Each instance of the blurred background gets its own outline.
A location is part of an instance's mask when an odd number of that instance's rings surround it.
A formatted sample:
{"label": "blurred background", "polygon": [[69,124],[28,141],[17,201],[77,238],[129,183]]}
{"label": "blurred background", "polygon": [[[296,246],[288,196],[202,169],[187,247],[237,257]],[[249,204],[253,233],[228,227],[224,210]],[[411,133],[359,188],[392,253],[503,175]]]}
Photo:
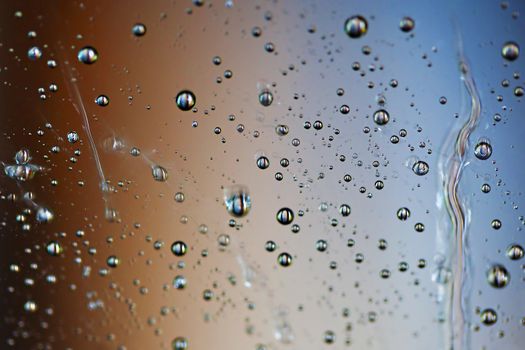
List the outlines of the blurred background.
{"label": "blurred background", "polygon": [[4,171],[0,179],[0,281],[1,349],[348,349],[522,349],[525,341],[524,226],[523,198],[525,109],[523,105],[525,26],[522,1],[345,1],[281,0],[21,1],[7,0],[0,3],[0,158]]}

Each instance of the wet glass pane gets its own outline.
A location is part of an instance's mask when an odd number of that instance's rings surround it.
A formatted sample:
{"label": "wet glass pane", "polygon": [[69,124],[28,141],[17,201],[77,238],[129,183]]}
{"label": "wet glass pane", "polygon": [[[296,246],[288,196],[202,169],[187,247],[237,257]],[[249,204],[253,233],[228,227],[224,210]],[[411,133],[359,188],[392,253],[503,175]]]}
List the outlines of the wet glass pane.
{"label": "wet glass pane", "polygon": [[366,349],[522,349],[525,341],[524,229],[523,194],[525,131],[524,85],[525,3],[518,1],[370,1],[256,0],[90,1],[5,1],[0,4],[0,115],[2,134],[0,157],[4,171],[0,179],[0,279],[1,349]]}

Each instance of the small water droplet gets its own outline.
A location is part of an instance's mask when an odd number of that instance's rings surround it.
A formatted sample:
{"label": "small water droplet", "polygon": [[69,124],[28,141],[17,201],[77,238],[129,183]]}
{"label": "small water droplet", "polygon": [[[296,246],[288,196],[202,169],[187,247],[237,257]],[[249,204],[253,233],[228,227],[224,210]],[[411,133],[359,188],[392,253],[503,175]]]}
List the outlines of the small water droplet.
{"label": "small water droplet", "polygon": [[134,36],[139,37],[140,37],[146,34],[146,30],[147,30],[145,25],[141,23],[136,23],[132,28],[132,32]]}
{"label": "small water droplet", "polygon": [[410,17],[406,16],[401,19],[399,26],[402,32],[409,32],[413,30],[415,26],[415,24],[414,20]]}
{"label": "small water droplet", "polygon": [[95,99],[95,103],[99,106],[104,107],[108,105],[109,105],[109,98],[105,95],[100,95]]}

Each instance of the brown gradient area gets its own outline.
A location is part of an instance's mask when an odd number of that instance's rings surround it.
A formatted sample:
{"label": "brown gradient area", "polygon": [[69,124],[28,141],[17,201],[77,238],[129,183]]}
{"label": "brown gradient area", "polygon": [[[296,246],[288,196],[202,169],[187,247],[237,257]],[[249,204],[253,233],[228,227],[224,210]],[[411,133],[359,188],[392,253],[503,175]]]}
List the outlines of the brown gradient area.
{"label": "brown gradient area", "polygon": [[[3,54],[8,61],[2,92],[5,138],[2,159],[8,163],[20,147],[30,149],[34,163],[48,168],[33,180],[18,186],[6,177],[4,194],[33,191],[36,203],[51,208],[57,217],[48,225],[33,223],[30,232],[22,233],[12,217],[26,206],[22,200],[12,203],[3,202],[5,215],[3,264],[18,263],[22,272],[6,275],[5,285],[15,288],[4,299],[5,339],[15,339],[15,348],[90,348],[113,349],[123,344],[127,349],[169,348],[173,337],[185,336],[193,349],[219,344],[221,348],[248,348],[272,338],[276,323],[283,322],[278,314],[297,307],[276,296],[295,272],[276,269],[276,255],[263,252],[264,243],[285,230],[273,219],[280,203],[294,207],[293,191],[277,188],[271,174],[255,167],[256,154],[270,152],[275,141],[274,122],[288,107],[277,98],[270,113],[257,103],[258,92],[280,76],[278,64],[260,62],[265,55],[263,38],[253,39],[250,33],[255,24],[266,30],[261,6],[239,4],[231,10],[218,6],[195,7],[190,3],[158,2],[146,7],[139,3],[64,2],[53,6],[41,4],[3,5]],[[229,217],[222,203],[223,187],[237,183],[249,185],[254,204],[248,219],[238,220],[243,229],[237,230],[228,227]],[[80,102],[85,106],[105,177],[116,192],[104,196],[82,118]],[[174,98],[181,89],[190,89],[197,95],[197,113],[178,111]],[[170,243],[180,238],[191,247],[180,272],[176,265],[179,260],[169,252]],[[76,60],[77,50],[86,45],[96,47],[101,58],[93,65],[83,65]],[[151,165],[160,164],[169,171],[168,183],[156,183],[151,176]],[[106,277],[98,276],[109,255],[116,255],[123,262]],[[57,240],[65,247],[62,257],[49,257],[44,251],[48,241]],[[105,196],[109,207],[119,211],[121,221],[112,224],[104,220]],[[42,49],[44,57],[33,63],[27,59],[26,50],[34,44]],[[177,273],[188,278],[188,287],[181,292],[170,287]],[[133,23],[142,22],[147,26],[147,35],[137,39],[130,33]],[[241,270],[252,269],[256,279],[251,289],[245,289]],[[216,239],[221,232],[231,235],[231,246],[220,252]],[[117,138],[125,144],[121,152],[106,150],[105,140]],[[92,102],[101,93],[110,97],[110,106],[101,109]],[[35,314],[24,313],[23,304],[33,299],[39,307]],[[68,131],[78,131],[81,140],[73,145],[65,141]],[[215,295],[210,303],[202,300],[203,289],[211,289]],[[185,202],[177,205],[172,197],[179,190],[185,194]],[[226,69],[233,69],[233,78],[216,83]],[[294,157],[292,150],[270,154],[276,164],[278,155]],[[130,147],[140,147],[143,157],[129,156]],[[58,280],[53,286],[44,281],[47,274],[55,274]],[[36,89],[46,87],[47,100],[40,101]],[[88,303],[101,301],[105,307],[89,311]],[[45,66],[48,59],[56,60],[59,66],[53,70]],[[222,65],[212,66],[212,56],[221,55]],[[208,225],[208,235],[197,233],[200,224]],[[23,278],[34,278],[35,286],[23,286]],[[57,83],[59,92],[50,94],[47,85]],[[153,241],[165,242],[162,250],[154,250]],[[38,33],[34,40],[24,36],[30,29]],[[90,277],[82,278],[84,267],[92,268]],[[240,134],[234,128],[240,122],[247,130]],[[49,151],[56,144],[62,149],[57,155]],[[85,230],[85,238],[74,237],[77,230]],[[223,129],[221,136],[212,132],[217,125]],[[81,101],[75,97],[75,84],[80,91]],[[202,249],[210,251],[207,258],[200,257]],[[22,11],[22,18],[13,18],[16,10]],[[279,62],[288,54],[279,50]],[[236,114],[235,122],[228,121],[229,114]],[[255,311],[247,310],[250,303],[255,303]],[[58,180],[57,187],[51,186],[51,180]],[[285,294],[296,295],[291,287]],[[192,120],[200,124],[192,129]],[[30,263],[39,265],[33,271]],[[301,290],[300,283],[291,283]]]}

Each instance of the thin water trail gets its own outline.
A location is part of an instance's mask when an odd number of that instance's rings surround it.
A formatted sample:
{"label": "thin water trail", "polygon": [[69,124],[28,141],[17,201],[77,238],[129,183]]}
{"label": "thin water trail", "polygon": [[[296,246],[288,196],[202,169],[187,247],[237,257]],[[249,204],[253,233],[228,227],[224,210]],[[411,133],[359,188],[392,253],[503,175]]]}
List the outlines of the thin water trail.
{"label": "thin water trail", "polygon": [[99,184],[105,207],[105,217],[110,221],[115,221],[118,217],[117,211],[111,208],[109,204],[109,200],[108,196],[110,191],[110,187],[106,180],[104,172],[99,155],[90,126],[89,119],[82,97],[79,90],[76,77],[73,76],[73,72],[69,65],[65,64],[62,70],[66,82],[66,86],[73,105],[82,118],[82,126],[87,136],[88,140],[96,167],[99,179]]}
{"label": "thin water trail", "polygon": [[468,146],[469,137],[478,124],[481,112],[481,102],[478,91],[467,60],[463,52],[461,36],[458,41],[459,45],[459,64],[460,76],[468,95],[470,107],[468,113],[468,117],[450,141],[450,147],[444,149],[452,151],[440,163],[440,169],[442,181],[443,199],[449,221],[449,228],[448,235],[452,235],[452,239],[442,238],[443,242],[449,241],[454,249],[449,250],[451,255],[448,262],[452,267],[452,281],[449,292],[448,309],[448,319],[450,326],[450,348],[456,350],[470,348],[470,340],[468,328],[467,315],[469,309],[467,292],[469,264],[469,254],[467,240],[467,230],[469,223],[468,209],[465,204],[465,200],[460,197],[458,190],[462,174],[466,161],[466,153]]}
{"label": "thin water trail", "polygon": [[[74,107],[81,116],[83,120],[83,127],[86,133],[92,151],[96,166],[99,176],[101,189],[104,189],[106,182],[105,176],[103,170],[98,152],[91,130],[88,116],[80,93],[75,79],[71,75],[70,71],[69,77],[69,81],[73,91],[73,95],[75,102],[77,103],[73,102]],[[69,91],[69,85],[68,88]]]}

